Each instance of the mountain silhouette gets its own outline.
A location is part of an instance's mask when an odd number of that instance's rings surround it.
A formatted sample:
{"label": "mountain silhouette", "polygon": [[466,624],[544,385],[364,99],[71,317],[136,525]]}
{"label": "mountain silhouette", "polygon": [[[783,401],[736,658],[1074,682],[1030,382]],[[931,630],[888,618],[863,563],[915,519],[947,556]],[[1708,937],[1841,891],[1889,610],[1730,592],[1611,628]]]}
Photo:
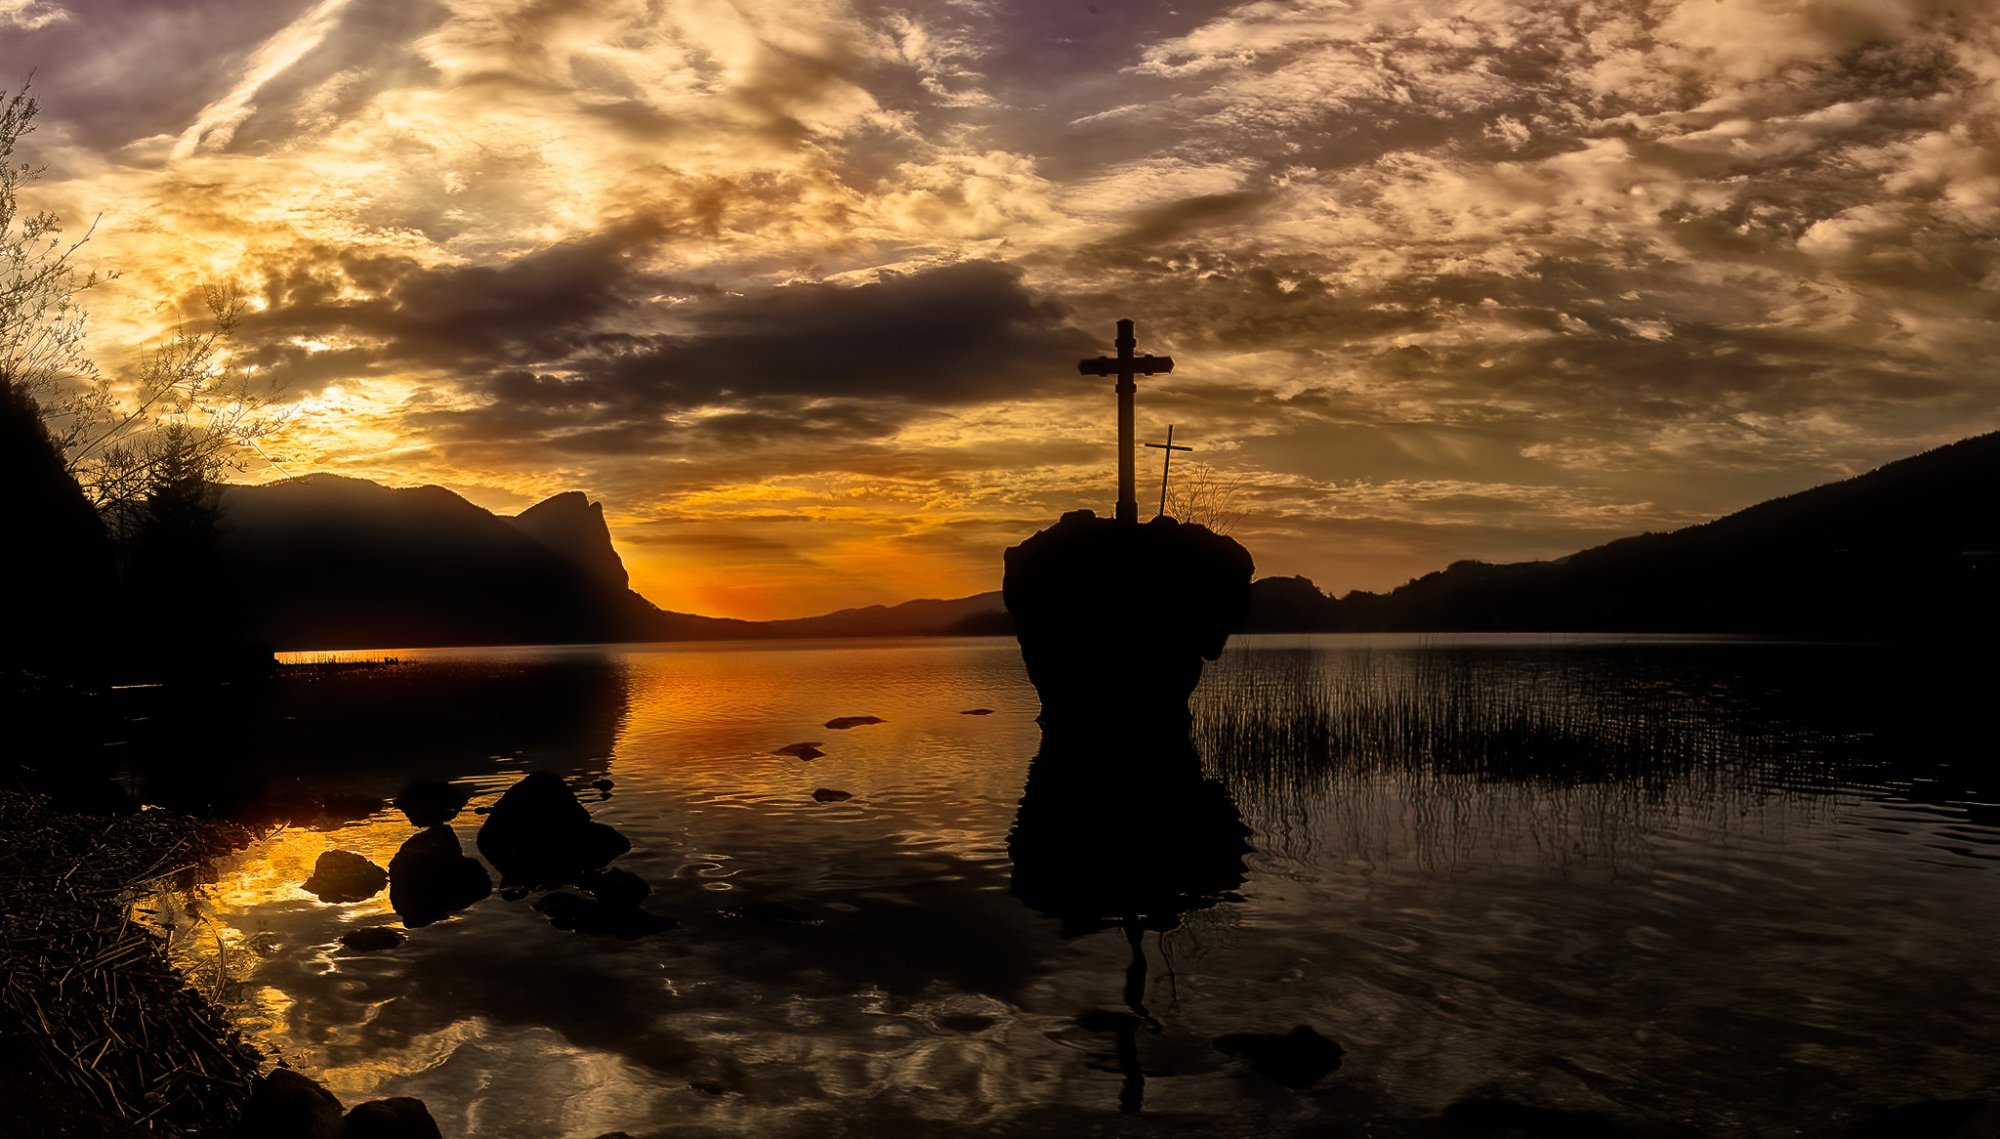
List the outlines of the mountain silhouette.
{"label": "mountain silhouette", "polygon": [[582,491],[567,491],[551,497],[507,520],[519,531],[616,590],[629,589],[628,573],[612,544],[601,504],[591,502]]}
{"label": "mountain silhouette", "polygon": [[881,605],[844,609],[813,617],[755,622],[760,635],[788,637],[867,636],[915,636],[957,633],[976,635],[988,632],[1012,633],[1011,623],[997,630],[988,628],[996,615],[1004,621],[1005,613],[1000,591],[995,590],[952,600],[920,599],[889,606]]}
{"label": "mountain silhouette", "polygon": [[[1634,536],[1549,561],[1502,564],[1461,561],[1384,594],[1352,592],[1335,601],[1302,576],[1255,581],[1242,631],[1572,631],[1777,633],[1904,636],[2000,625],[2000,432],[1973,438],[1682,530]],[[511,518],[495,515],[438,486],[392,490],[364,480],[318,474],[266,486],[225,488],[222,549],[227,588],[239,591],[262,641],[280,649],[477,644],[1013,633],[998,592],[842,610],[816,617],[757,622],[705,617],[660,608],[631,590],[598,505],[579,491],[560,493]]]}
{"label": "mountain silhouette", "polygon": [[439,486],[392,489],[365,480],[313,474],[271,485],[225,487],[221,586],[241,596],[256,638],[278,650],[447,645],[918,635],[986,631],[973,627],[1002,611],[998,591],[957,600],[926,600],[842,610],[816,617],[759,622],[699,616],[662,609],[630,589],[626,569],[613,546],[601,506],[577,490],[557,494],[512,517],[496,515]]}
{"label": "mountain silhouette", "polygon": [[1551,561],[1496,565],[1464,560],[1384,594],[1350,593],[1332,605],[1332,628],[1353,631],[1581,631],[1778,633],[1886,636],[1930,635],[2000,627],[2000,433],[1990,433],[1938,448],[1856,477],[1762,503],[1713,521],[1676,531],[1626,538]]}
{"label": "mountain silhouette", "polygon": [[563,643],[726,636],[735,622],[664,612],[631,591],[598,507],[578,492],[556,496],[511,519],[497,516],[440,487],[390,489],[362,480],[314,474],[266,486],[225,488],[221,554],[226,587],[240,591],[256,635],[276,649],[527,643]]}

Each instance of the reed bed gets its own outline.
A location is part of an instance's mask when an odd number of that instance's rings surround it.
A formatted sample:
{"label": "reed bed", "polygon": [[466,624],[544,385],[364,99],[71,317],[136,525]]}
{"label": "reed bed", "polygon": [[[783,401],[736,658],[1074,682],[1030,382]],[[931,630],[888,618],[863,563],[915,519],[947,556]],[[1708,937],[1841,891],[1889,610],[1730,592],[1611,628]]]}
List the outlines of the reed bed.
{"label": "reed bed", "polygon": [[0,1034],[6,1063],[40,1071],[29,1079],[76,1104],[162,1135],[178,1135],[231,1118],[259,1070],[261,1057],[170,964],[162,936],[132,916],[139,899],[160,888],[190,888],[206,862],[248,840],[239,828],[152,811],[105,817],[60,812],[44,796],[0,792],[0,888],[10,900],[0,916]]}
{"label": "reed bed", "polygon": [[1521,654],[1464,652],[1443,648],[1390,652],[1318,652],[1303,648],[1228,655],[1210,669],[1192,703],[1194,739],[1210,766],[1239,793],[1279,802],[1319,796],[1342,786],[1388,779],[1414,792],[1460,796],[1497,784],[1535,788],[1617,787],[1620,794],[1656,800],[1725,783],[1737,791],[1830,783],[1842,776],[1858,741],[1784,722],[1744,702],[1741,694],[1679,673],[1635,671],[1630,660],[1616,661],[1581,653]]}

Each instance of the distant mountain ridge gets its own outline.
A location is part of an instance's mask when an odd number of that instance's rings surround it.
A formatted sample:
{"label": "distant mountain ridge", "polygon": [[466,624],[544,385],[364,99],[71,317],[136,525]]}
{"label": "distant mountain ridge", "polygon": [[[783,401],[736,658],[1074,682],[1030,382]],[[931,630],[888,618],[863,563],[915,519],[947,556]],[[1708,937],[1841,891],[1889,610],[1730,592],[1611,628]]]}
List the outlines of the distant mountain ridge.
{"label": "distant mountain ridge", "polygon": [[1259,581],[1249,628],[1258,631],[1595,631],[1907,636],[2000,628],[2000,434],[1991,432],[1897,461],[1863,475],[1774,499],[1698,526],[1622,539],[1552,561],[1502,564],[1462,561],[1384,594],[1356,593],[1315,603],[1295,579]]}
{"label": "distant mountain ridge", "polygon": [[[1503,564],[1461,561],[1384,594],[1354,592],[1334,600],[1303,577],[1255,581],[1244,632],[1395,631],[1573,631],[1786,633],[1818,635],[1906,635],[2000,628],[2000,432],[1969,439],[1679,531],[1638,535],[1550,561]],[[1012,633],[999,592],[847,609],[815,617],[761,622],[705,617],[663,609],[631,590],[598,504],[577,490],[558,494],[510,518],[493,514],[440,487],[391,489],[361,480],[318,474],[281,483],[225,489],[224,567],[263,641],[281,649],[479,644]]]}

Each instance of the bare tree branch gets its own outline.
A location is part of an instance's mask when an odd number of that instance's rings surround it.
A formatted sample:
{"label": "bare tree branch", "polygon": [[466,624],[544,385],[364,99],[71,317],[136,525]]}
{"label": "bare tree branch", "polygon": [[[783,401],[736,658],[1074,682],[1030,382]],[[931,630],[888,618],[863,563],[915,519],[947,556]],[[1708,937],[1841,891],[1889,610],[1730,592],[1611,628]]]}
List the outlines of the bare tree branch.
{"label": "bare tree branch", "polygon": [[1240,478],[1220,472],[1208,463],[1191,463],[1169,489],[1167,514],[1181,522],[1201,525],[1218,534],[1228,535],[1241,523],[1247,511],[1237,504],[1245,485]]}

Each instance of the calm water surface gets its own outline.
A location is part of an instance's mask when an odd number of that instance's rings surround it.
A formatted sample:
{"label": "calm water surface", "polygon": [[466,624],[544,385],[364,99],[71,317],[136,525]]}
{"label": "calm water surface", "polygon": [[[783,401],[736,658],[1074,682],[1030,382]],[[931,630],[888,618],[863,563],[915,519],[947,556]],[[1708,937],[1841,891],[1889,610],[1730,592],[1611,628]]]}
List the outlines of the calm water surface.
{"label": "calm water surface", "polygon": [[[227,998],[260,1042],[343,1097],[421,1096],[449,1135],[479,1136],[1037,1134],[1442,1134],[1441,1111],[1481,1097],[1602,1115],[1641,1134],[1828,1135],[1885,1106],[2000,1090],[2000,802],[1976,679],[1883,650],[1678,639],[1239,638],[1197,692],[1197,747],[1252,834],[1242,885],[1142,936],[1150,1026],[1119,1018],[1131,952],[1120,929],[1083,932],[1016,899],[1007,840],[1040,739],[1034,698],[1011,639],[400,652],[401,665],[294,682],[285,728],[261,742],[265,776],[303,794],[389,798],[413,774],[467,781],[483,807],[528,770],[556,769],[633,848],[615,864],[642,876],[678,929],[632,941],[559,931],[521,900],[496,895],[380,954],[345,953],[343,931],[398,923],[385,898],[330,906],[299,888],[322,850],[353,849],[384,865],[415,829],[394,808],[282,829],[240,856],[175,928],[193,978]],[[1212,1047],[1223,1034],[1286,1032],[1307,1023],[1347,1049],[1343,1067],[1304,1092],[1273,1084]],[[1134,844],[1172,849],[1200,838],[1139,826]],[[480,817],[468,810],[452,824],[471,854]],[[827,753],[808,763],[773,750],[805,741]],[[886,722],[836,732],[824,721],[859,714]]]}

